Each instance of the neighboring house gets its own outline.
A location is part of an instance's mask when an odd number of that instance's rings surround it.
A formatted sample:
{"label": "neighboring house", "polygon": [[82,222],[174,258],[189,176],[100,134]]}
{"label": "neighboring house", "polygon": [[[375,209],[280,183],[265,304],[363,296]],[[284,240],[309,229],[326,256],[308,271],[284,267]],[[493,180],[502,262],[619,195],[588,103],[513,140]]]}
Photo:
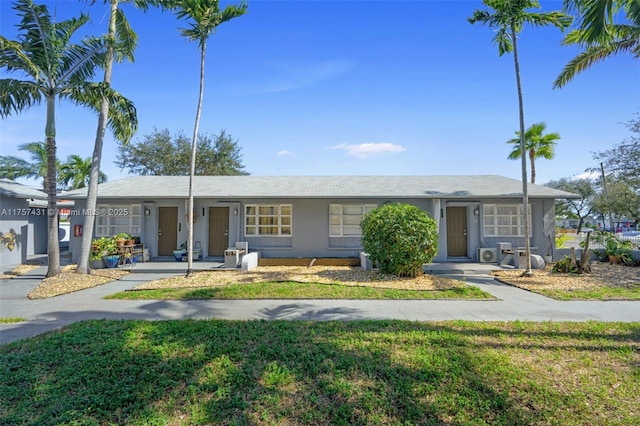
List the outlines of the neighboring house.
{"label": "neighboring house", "polygon": [[[262,257],[357,257],[362,249],[359,223],[363,216],[372,209],[385,203],[408,203],[421,208],[437,221],[439,232],[439,248],[435,261],[477,261],[481,253],[480,248],[496,248],[498,242],[509,242],[516,246],[524,245],[524,226],[521,211],[521,181],[504,177],[490,176],[314,176],[276,177],[246,176],[199,176],[195,178],[194,239],[201,248],[205,257],[222,257],[226,249],[241,241],[248,242],[250,251],[259,251]],[[83,214],[97,214],[94,236],[110,236],[123,231],[142,238],[152,257],[172,256],[172,251],[187,240],[187,199],[189,178],[185,176],[139,176],[99,184],[97,212],[84,212],[86,189],[67,192],[61,196],[75,201],[76,213],[71,215],[72,226],[83,224]],[[535,253],[546,254],[548,241],[552,241],[555,224],[554,200],[561,198],[575,198],[573,194],[530,183],[529,188],[529,206],[531,214],[531,242]],[[72,237],[70,245],[73,258],[77,258],[80,248],[80,238]]]}
{"label": "neighboring house", "polygon": [[7,179],[0,179],[0,231],[2,235],[0,243],[0,272],[5,272],[26,261],[29,255],[47,253],[47,209],[38,207],[42,200],[46,202],[47,196],[44,192]]}

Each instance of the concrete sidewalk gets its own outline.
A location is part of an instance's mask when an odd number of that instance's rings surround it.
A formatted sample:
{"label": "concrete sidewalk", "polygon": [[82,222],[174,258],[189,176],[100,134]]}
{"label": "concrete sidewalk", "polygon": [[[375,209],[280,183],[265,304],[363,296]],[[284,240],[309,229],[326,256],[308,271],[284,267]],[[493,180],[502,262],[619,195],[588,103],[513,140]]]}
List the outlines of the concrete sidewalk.
{"label": "concrete sidewalk", "polygon": [[74,322],[91,319],[131,319],[156,320],[192,318],[197,319],[215,318],[235,320],[252,319],[323,320],[396,319],[419,321],[463,320],[478,321],[588,321],[640,321],[640,301],[617,301],[597,302],[579,301],[561,302],[497,282],[488,274],[496,265],[464,264],[440,264],[430,272],[452,275],[493,295],[500,300],[469,301],[465,300],[233,300],[141,301],[105,300],[106,295],[133,288],[144,282],[174,275],[175,272],[139,269],[117,281],[89,289],[48,299],[28,300],[25,296],[41,282],[47,267],[38,268],[27,275],[8,280],[0,280],[0,317],[22,317],[28,320],[21,323],[0,325],[0,343],[8,343],[61,327]]}

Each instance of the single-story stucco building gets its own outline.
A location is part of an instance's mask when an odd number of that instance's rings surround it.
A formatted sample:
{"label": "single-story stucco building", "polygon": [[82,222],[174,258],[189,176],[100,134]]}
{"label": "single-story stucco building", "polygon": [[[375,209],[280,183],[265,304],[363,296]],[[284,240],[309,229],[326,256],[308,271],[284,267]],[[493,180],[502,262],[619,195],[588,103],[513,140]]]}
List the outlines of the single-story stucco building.
{"label": "single-story stucco building", "polygon": [[[439,248],[435,261],[491,261],[499,242],[509,242],[516,246],[524,245],[524,226],[522,212],[522,181],[499,176],[294,176],[290,177],[238,176],[199,176],[195,178],[194,240],[205,258],[218,258],[224,256],[224,251],[238,242],[248,242],[250,251],[258,251],[263,258],[322,257],[357,257],[362,250],[359,223],[368,211],[383,204],[400,202],[415,205],[430,214],[437,221],[439,232]],[[152,258],[172,256],[172,252],[187,240],[187,203],[189,178],[185,176],[137,176],[100,184],[94,237],[111,236],[122,231],[139,237]],[[576,198],[573,194],[538,185],[529,184],[529,206],[531,214],[531,244],[534,252],[545,256],[549,240],[553,241],[555,199]],[[83,224],[83,214],[95,214],[85,211],[86,189],[65,192],[62,197],[75,201],[75,212],[71,216],[72,226]],[[70,248],[73,258],[78,259],[81,238],[71,237]]]}
{"label": "single-story stucco building", "polygon": [[43,201],[46,205],[47,194],[42,191],[16,182],[8,179],[0,179],[0,239],[0,266],[1,272],[5,272],[26,261],[28,256],[35,254],[43,254],[47,252],[48,225],[47,208],[41,208]]}

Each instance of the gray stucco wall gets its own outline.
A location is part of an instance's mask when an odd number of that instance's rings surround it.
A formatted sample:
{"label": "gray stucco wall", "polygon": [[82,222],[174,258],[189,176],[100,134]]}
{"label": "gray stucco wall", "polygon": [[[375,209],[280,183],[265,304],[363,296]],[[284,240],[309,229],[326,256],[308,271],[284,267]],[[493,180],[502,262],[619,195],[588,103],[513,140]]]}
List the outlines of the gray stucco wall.
{"label": "gray stucco wall", "polygon": [[[530,244],[532,248],[532,253],[542,255],[546,255],[547,251],[547,238],[545,237],[543,220],[546,212],[554,210],[554,200],[542,199],[528,199],[531,206],[531,233]],[[490,237],[482,235],[482,228],[480,228],[481,236],[481,247],[485,247],[496,248],[499,242],[507,242],[511,243],[513,247],[524,247],[525,242],[524,237]],[[522,198],[510,199],[512,200],[497,199],[483,200],[483,204],[522,204]],[[481,215],[482,217],[482,208],[480,208]]]}
{"label": "gray stucco wall", "polygon": [[19,198],[0,196],[0,232],[7,234],[13,229],[16,234],[16,242],[14,250],[9,250],[4,244],[0,244],[0,266],[3,270],[10,270],[16,266],[26,261],[29,256],[38,253],[46,253],[47,233],[47,222],[46,209],[33,209],[29,208],[28,200]]}
{"label": "gray stucco wall", "polygon": [[[435,218],[439,228],[439,248],[435,261],[476,261],[478,247],[497,247],[498,242],[509,241],[515,246],[524,246],[523,237],[487,237],[483,235],[482,218],[482,204],[521,204],[521,198],[505,199],[471,200],[465,201],[444,199],[440,200],[424,199],[291,199],[284,198],[267,200],[259,199],[223,200],[207,199],[195,201],[194,213],[197,218],[194,228],[194,240],[200,242],[204,257],[208,256],[209,207],[229,207],[229,232],[227,246],[232,247],[239,241],[248,241],[250,251],[259,251],[263,257],[357,257],[362,248],[359,237],[329,237],[329,204],[370,204],[381,205],[388,201],[407,203],[419,207]],[[279,237],[263,236],[246,236],[244,228],[244,207],[248,204],[292,204],[292,235]],[[159,207],[174,206],[178,208],[178,233],[176,248],[187,239],[185,199],[141,200],[111,199],[106,202],[100,199],[99,204],[119,205],[136,204],[141,205],[143,210],[148,209],[150,214],[142,216],[141,240],[149,250],[151,257],[157,257],[158,235],[157,237]],[[451,259],[447,255],[446,228],[446,210],[448,206],[466,206],[467,218],[467,237],[468,257]],[[547,240],[544,235],[543,218],[545,213],[553,210],[554,200],[531,199],[532,215],[532,230],[531,245],[538,248],[533,252],[546,255]],[[80,251],[80,238],[71,236],[70,247],[75,260]],[[71,216],[72,225],[83,223],[83,216]],[[76,209],[84,209],[84,200],[76,202]],[[473,211],[477,209],[481,213],[476,216]]]}

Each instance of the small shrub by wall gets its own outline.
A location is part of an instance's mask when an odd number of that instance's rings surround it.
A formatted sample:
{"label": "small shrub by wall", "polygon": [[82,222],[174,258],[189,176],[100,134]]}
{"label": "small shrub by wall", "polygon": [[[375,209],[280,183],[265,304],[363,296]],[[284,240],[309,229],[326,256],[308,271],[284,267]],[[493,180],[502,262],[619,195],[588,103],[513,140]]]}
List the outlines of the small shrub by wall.
{"label": "small shrub by wall", "polygon": [[423,265],[432,261],[437,252],[438,235],[435,220],[422,210],[414,206],[406,204],[386,204],[377,208],[365,216],[361,224],[363,248],[373,263],[378,265],[381,272],[402,276],[414,277],[423,273]]}

